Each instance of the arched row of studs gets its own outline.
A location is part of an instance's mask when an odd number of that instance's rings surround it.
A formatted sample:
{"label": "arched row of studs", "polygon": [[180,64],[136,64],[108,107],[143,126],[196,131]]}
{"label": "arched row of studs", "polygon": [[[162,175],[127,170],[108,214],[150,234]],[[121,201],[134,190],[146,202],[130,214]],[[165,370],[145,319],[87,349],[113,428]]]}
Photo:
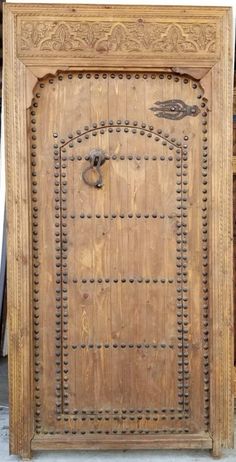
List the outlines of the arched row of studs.
{"label": "arched row of studs", "polygon": [[[186,85],[192,83],[191,88],[200,92],[196,97],[201,100],[202,96],[202,90],[199,84],[195,81],[184,76],[180,76],[164,72],[154,72],[156,73],[148,72],[141,73],[129,72],[80,72],[79,73],[73,72],[62,73],[64,74],[59,73],[56,78],[51,77],[47,80],[49,84],[53,84],[58,81],[62,81],[67,79],[71,80],[75,78],[80,80],[83,79],[93,79],[97,80],[100,79],[105,80],[109,78],[114,79],[122,80],[124,79],[131,80],[135,79],[136,80],[142,79],[146,80],[148,79],[157,80],[165,80],[172,81],[175,83],[183,83]],[[44,89],[45,83],[41,82],[39,86]]]}
{"label": "arched row of studs", "polygon": [[[187,153],[187,147],[186,141],[188,140],[188,136],[184,136],[185,143],[182,148],[179,147],[183,145],[178,141],[176,148],[176,164],[177,186],[177,209],[180,210],[180,216],[182,220],[182,205],[178,204],[187,201],[186,193],[187,195],[187,190],[186,188],[188,183],[186,179],[183,191],[181,186],[182,184],[182,179],[179,183],[179,177],[183,176],[182,175],[182,162],[188,160]],[[179,346],[178,361],[178,388],[179,406],[178,411],[182,408],[185,414],[189,412],[189,409],[186,402],[188,395],[188,383],[186,383],[184,391],[180,390],[182,384],[184,388],[184,373],[186,376],[186,372],[183,368],[183,362],[185,365],[185,370],[186,368],[186,364],[188,360],[186,358],[187,352],[183,350],[181,342],[181,348],[179,343],[178,346]],[[177,282],[181,284],[182,282],[182,276],[180,270],[177,273]],[[67,165],[66,163],[62,164],[63,163],[59,164],[66,170]],[[58,133],[53,133],[54,139],[58,138]],[[66,399],[64,402],[68,403],[67,397],[69,398],[67,391],[66,392]],[[178,339],[179,337],[179,319],[177,320],[178,326]],[[69,412],[67,408],[63,408],[64,413]],[[66,376],[68,379],[68,374],[69,370],[67,366],[66,370],[67,374]],[[65,150],[65,143],[62,149],[60,147],[59,152],[63,149]],[[187,163],[185,163],[183,167],[187,169]],[[61,143],[63,143],[66,141],[62,138]],[[177,232],[177,237],[182,233]],[[90,129],[86,125],[85,130]],[[72,134],[68,136],[71,138],[74,136]],[[55,145],[56,149],[60,146]],[[79,130],[76,134],[81,133]],[[167,138],[170,136],[166,133]],[[185,408],[184,405],[184,398],[185,400]],[[63,281],[67,284],[66,280]],[[172,143],[174,141],[172,138]],[[183,174],[186,176],[186,173]],[[182,357],[183,354],[184,360]],[[177,243],[178,245],[178,238]]]}
{"label": "arched row of studs", "polygon": [[208,214],[207,207],[208,191],[207,187],[208,183],[208,127],[207,129],[208,121],[208,116],[207,101],[204,99],[201,104],[202,110],[201,114],[202,134],[202,315],[203,349],[203,360],[204,394],[204,419],[205,429],[208,430],[209,426],[209,399],[210,401],[209,392],[209,348],[209,320],[208,315],[209,311],[208,302]]}
{"label": "arched row of studs", "polygon": [[[61,146],[59,147],[64,154],[67,145],[70,148],[75,148],[74,141],[81,143],[84,137],[86,141],[89,139],[91,134],[94,138],[98,133],[104,135],[106,132],[111,133],[115,132],[118,133],[123,132],[127,134],[130,133],[134,134],[134,135],[138,133],[142,136],[146,135],[148,139],[153,138],[155,142],[161,141],[163,147],[168,145],[170,150],[181,147],[185,148],[185,144],[183,144],[175,138],[170,136],[169,134],[160,129],[155,130],[154,127],[143,122],[124,120],[124,121],[119,119],[115,121],[111,120],[105,121],[105,120],[98,122],[100,123],[95,122],[90,125],[85,125],[83,130],[77,130],[75,135],[69,132],[67,140],[63,138],[60,141]],[[58,138],[58,133],[53,133],[54,138]],[[188,136],[185,136],[184,140],[188,140]]]}
{"label": "arched row of studs", "polygon": [[[176,154],[175,158],[177,162],[181,160],[181,151],[183,150],[182,156],[182,160],[186,160],[187,156],[186,152],[187,146],[186,142],[188,138],[187,134],[184,138],[184,142],[183,147],[181,142],[177,142],[175,138],[169,138],[169,133],[164,133],[165,140],[162,144],[169,145],[169,149],[176,149]],[[85,157],[79,155],[75,156],[65,156],[67,142],[63,138],[60,143],[64,143],[62,148],[61,146],[60,149],[58,144],[54,146],[59,148],[63,155],[61,155],[61,166],[64,170],[67,166],[67,160],[83,159],[88,159],[88,156],[83,156]],[[141,218],[143,214],[139,213],[134,214],[131,213],[127,214],[128,218]],[[110,218],[125,218],[126,215],[123,213],[118,214],[112,213]],[[83,212],[78,216],[81,218],[92,218],[92,213],[86,214]],[[142,217],[147,218],[151,217],[154,218],[158,218],[156,213],[149,214],[145,213]],[[93,123],[91,130],[89,126],[85,126],[85,128],[88,132],[94,130],[98,123]],[[95,218],[100,218],[103,216],[100,214],[95,214]],[[77,129],[77,134],[83,135],[82,131]],[[134,158],[131,154],[126,157],[131,160]],[[109,214],[103,214],[104,218],[109,218]],[[165,214],[159,214],[160,218],[165,218]],[[177,169],[181,169],[180,163],[177,163]],[[58,138],[58,134],[54,132],[54,138]],[[165,160],[165,158],[162,154],[160,157],[161,160]],[[145,155],[143,158],[147,160],[150,157]],[[157,156],[152,156],[153,161],[157,159]],[[73,134],[69,134],[68,138],[73,138]],[[72,147],[75,145],[71,142],[68,146]],[[71,213],[71,218],[75,218],[75,214]],[[105,156],[108,158],[117,157],[117,156]],[[173,155],[172,157],[168,156],[169,160],[174,159]],[[81,136],[77,141],[82,141]],[[100,124],[106,124],[103,120]],[[147,124],[142,124],[141,124],[143,128]],[[161,133],[161,130],[157,130],[157,133]],[[123,159],[126,156],[118,156]],[[134,156],[139,159],[142,156]],[[129,121],[125,121],[125,123],[129,124]],[[59,168],[59,162],[56,167]],[[171,218],[172,214],[167,217]],[[138,124],[138,122],[134,122],[134,124]],[[137,128],[141,130],[141,126]],[[66,190],[66,186],[62,189]],[[86,135],[85,138],[87,137],[90,135]],[[111,120],[110,123],[114,123]],[[117,121],[120,123],[122,121]]]}
{"label": "arched row of studs", "polygon": [[[146,80],[146,79],[150,78],[154,80],[158,78],[162,80],[166,78],[168,80],[172,80],[177,83],[182,82],[187,85],[193,79],[189,79],[186,77],[179,77],[179,76],[163,72],[159,73],[158,72],[154,73],[139,73],[129,72],[125,73],[113,72],[108,73],[106,72],[102,73],[92,72],[88,72],[80,73],[73,72],[66,73],[66,72],[58,75],[56,79],[51,77],[47,80],[49,84],[54,84],[56,80],[62,81],[67,78],[71,80],[74,78],[82,79],[83,78],[89,79],[93,78],[97,80],[99,78],[103,79],[107,79],[109,77],[113,79],[117,78],[120,80],[125,79],[125,78],[129,80],[133,78],[137,80],[142,78]],[[192,84],[192,89],[201,89],[194,80]],[[42,81],[39,86],[44,89],[45,85]]]}

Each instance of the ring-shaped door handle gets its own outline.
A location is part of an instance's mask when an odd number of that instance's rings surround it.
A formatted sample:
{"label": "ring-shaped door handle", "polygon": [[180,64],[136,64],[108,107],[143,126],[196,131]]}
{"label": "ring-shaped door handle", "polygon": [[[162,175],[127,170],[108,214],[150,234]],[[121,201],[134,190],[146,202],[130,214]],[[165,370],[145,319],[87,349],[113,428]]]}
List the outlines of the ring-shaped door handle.
{"label": "ring-shaped door handle", "polygon": [[[103,182],[102,175],[100,168],[105,162],[106,160],[105,153],[103,150],[95,148],[91,150],[88,157],[88,162],[89,160],[90,164],[82,173],[82,177],[84,182],[89,186],[97,188],[101,188],[103,186]],[[97,177],[97,179],[93,181],[89,180],[88,176],[88,172],[91,170],[96,171]]]}

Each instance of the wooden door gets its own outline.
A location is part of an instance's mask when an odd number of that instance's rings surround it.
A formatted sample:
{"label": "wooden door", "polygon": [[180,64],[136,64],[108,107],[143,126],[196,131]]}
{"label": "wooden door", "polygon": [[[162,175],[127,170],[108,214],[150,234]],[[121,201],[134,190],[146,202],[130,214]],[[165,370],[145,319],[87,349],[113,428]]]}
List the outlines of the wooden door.
{"label": "wooden door", "polygon": [[[214,233],[222,240],[222,218],[220,228],[213,226],[217,195],[218,181],[224,171],[216,162],[215,142],[222,140],[219,124],[212,139],[212,128],[220,106],[215,107],[211,72],[203,67],[195,70],[152,66],[151,60],[145,68],[121,64],[130,52],[137,53],[137,37],[124,41],[125,28],[121,23],[115,24],[106,38],[96,38],[95,53],[108,55],[121,50],[120,61],[113,62],[113,67],[97,64],[88,56],[85,66],[79,63],[70,69],[60,69],[60,51],[68,51],[67,59],[73,59],[73,48],[79,52],[85,45],[85,30],[73,22],[73,35],[69,35],[67,23],[40,25],[26,19],[18,24],[20,52],[27,62],[27,51],[32,45],[37,59],[24,78],[28,106],[25,114],[28,199],[30,248],[26,257],[30,261],[28,279],[32,325],[22,335],[33,339],[28,348],[32,359],[28,375],[32,380],[29,414],[33,413],[33,439],[29,449],[27,436],[23,448],[14,452],[28,455],[30,448],[115,448],[194,447],[213,448],[217,455],[221,444],[229,445],[231,440],[230,344],[218,345],[216,336],[230,335],[215,319],[223,314],[213,305],[217,283],[224,287],[217,274],[224,278],[222,247],[216,255],[212,242]],[[153,49],[157,55],[165,48],[177,58],[173,40],[177,41],[180,52],[194,49],[194,39],[181,32],[181,25],[170,24],[162,39],[158,39]],[[227,402],[228,439],[217,436],[216,399],[219,389],[221,402]],[[228,392],[227,401],[217,381],[217,366],[223,371],[223,358],[228,366],[228,376],[224,378]],[[46,49],[49,57],[58,60],[53,71],[49,58],[46,68],[38,70],[38,60]],[[209,42],[205,50],[205,67],[214,38],[214,26],[206,31]],[[217,347],[226,353],[220,361]],[[228,242],[223,252],[231,251]],[[231,323],[229,303],[228,319]]]}
{"label": "wooden door", "polygon": [[[74,431],[79,434],[137,434],[174,433],[203,432],[208,427],[209,395],[208,321],[207,208],[207,158],[206,145],[208,110],[201,87],[192,78],[180,77],[173,73],[70,72],[40,80],[36,87],[30,113],[29,129],[32,141],[32,186],[33,264],[34,270],[33,291],[38,337],[34,347],[37,361],[35,372],[39,388],[36,393],[36,431]],[[101,149],[105,154],[105,162],[100,168],[103,186],[96,188],[98,173],[95,168],[87,169],[91,152],[99,157]],[[191,112],[185,113],[185,103]]]}

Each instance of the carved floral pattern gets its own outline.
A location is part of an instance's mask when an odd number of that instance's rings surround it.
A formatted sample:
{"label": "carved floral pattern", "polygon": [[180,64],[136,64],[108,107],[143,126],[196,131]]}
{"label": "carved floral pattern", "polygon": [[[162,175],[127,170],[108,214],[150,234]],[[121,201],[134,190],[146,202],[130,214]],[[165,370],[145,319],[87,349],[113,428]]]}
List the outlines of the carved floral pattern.
{"label": "carved floral pattern", "polygon": [[139,53],[143,52],[182,53],[194,52],[211,53],[215,53],[216,33],[216,25],[203,23],[201,24],[181,23],[157,23],[133,22],[119,23],[86,21],[76,22],[57,22],[49,21],[41,22],[32,20],[30,21],[22,21],[21,26],[21,41],[19,44],[19,53],[26,53],[27,51],[38,52],[46,51],[50,52],[57,51],[61,52],[74,51],[79,51],[94,54],[98,52],[107,54],[118,53]]}

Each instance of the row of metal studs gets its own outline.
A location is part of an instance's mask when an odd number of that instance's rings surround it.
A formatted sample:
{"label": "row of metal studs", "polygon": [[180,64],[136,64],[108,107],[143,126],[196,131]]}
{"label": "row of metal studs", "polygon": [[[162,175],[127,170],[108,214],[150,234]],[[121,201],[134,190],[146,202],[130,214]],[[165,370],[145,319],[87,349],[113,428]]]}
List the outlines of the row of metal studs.
{"label": "row of metal studs", "polygon": [[61,177],[61,170],[56,168],[58,163],[60,167],[60,159],[57,141],[56,137],[54,137],[54,166],[54,195],[55,231],[55,270],[56,298],[55,302],[56,308],[55,332],[56,362],[55,361],[56,369],[56,388],[55,392],[56,398],[56,413],[57,415],[63,411],[63,399],[61,391],[62,356],[61,340],[62,330],[62,319],[61,314],[63,301],[62,280],[62,274],[63,268],[61,244],[62,246],[61,217],[63,206],[61,203],[61,188],[63,179]]}
{"label": "row of metal studs", "polygon": [[[57,414],[58,414],[64,411],[64,406],[68,406],[68,383],[69,379],[68,375],[69,369],[69,355],[67,350],[68,346],[68,297],[67,280],[66,280],[68,272],[67,259],[67,253],[68,233],[66,217],[67,218],[66,212],[67,210],[67,176],[66,171],[61,171],[61,154],[58,144],[55,152],[54,150],[55,168],[55,173],[57,172],[59,163],[60,171],[60,183],[59,187],[55,192],[58,196],[60,204],[60,213],[58,210],[54,218],[59,220],[57,223],[57,227],[59,227],[60,241],[59,238],[55,249],[58,253],[58,259],[60,262],[60,270],[57,274],[56,282],[58,284],[58,293],[60,289],[60,296],[61,300],[60,307],[60,333],[58,328],[58,335],[57,340],[63,341],[63,349],[61,353],[61,357],[57,364],[57,373],[60,378],[60,384],[58,387],[56,395],[57,397]],[[58,140],[54,132],[54,140]],[[61,376],[62,378],[62,387],[61,384]]]}
{"label": "row of metal studs", "polygon": [[[72,283],[84,283],[82,284],[91,283],[120,283],[118,282],[125,283],[147,283],[145,284],[152,283],[158,283],[158,282],[163,284],[167,283],[171,284],[175,281],[171,278],[167,279],[163,278],[145,278],[141,277],[133,278],[135,277],[129,278],[97,278],[99,279],[91,278],[82,278],[78,280],[78,278],[74,277],[72,281],[74,282]],[[68,281],[66,273],[64,273],[64,277],[63,281],[66,285]]]}
{"label": "row of metal studs", "polygon": [[[189,377],[188,344],[188,328],[187,281],[187,216],[187,198],[188,191],[187,187],[188,183],[188,159],[187,146],[185,143],[179,157],[176,158],[177,176],[177,187],[176,191],[177,195],[177,210],[180,210],[181,214],[181,219],[177,223],[176,239],[177,261],[177,324],[178,354],[178,404],[183,411],[184,415],[188,416],[189,410],[189,405],[188,401],[189,393],[188,389],[189,385],[188,381]],[[185,142],[189,138],[185,135]]]}
{"label": "row of metal studs", "polygon": [[[106,155],[105,158],[107,160],[139,160],[137,161],[146,160],[150,160],[154,161],[158,160],[165,161],[163,160],[173,161],[174,157],[173,156],[169,156],[161,155],[160,156],[154,155],[151,156],[147,155],[139,156],[141,155],[121,155],[119,156],[114,154],[112,155]],[[83,156],[79,155],[75,156],[76,155],[68,156],[67,156],[63,154],[62,159],[64,161],[68,161],[66,160],[72,161],[77,160],[81,161],[84,160],[88,161],[89,160],[89,156],[87,155]]]}
{"label": "row of metal studs", "polygon": [[37,139],[35,121],[38,104],[37,97],[33,99],[31,109],[31,165],[32,187],[32,251],[33,273],[33,279],[32,283],[33,287],[33,314],[34,344],[34,381],[35,421],[35,429],[39,434],[41,427],[41,418],[40,411],[41,407],[40,394],[40,340],[39,327],[40,323],[39,296],[39,248],[38,237],[39,231],[38,222],[39,224],[38,215],[39,211],[37,181],[37,155],[36,151],[37,147],[36,143]]}
{"label": "row of metal studs", "polygon": [[72,415],[78,415],[76,414],[87,415],[97,415],[106,414],[111,415],[109,414],[115,415],[132,414],[161,414],[161,415],[165,414],[169,414],[173,415],[176,409],[172,408],[168,409],[166,408],[156,409],[135,409],[131,408],[133,409],[101,409],[94,411],[96,410],[88,409],[84,409],[78,410],[80,409],[75,409],[72,411]]}
{"label": "row of metal studs", "polygon": [[80,421],[84,422],[87,421],[94,422],[99,421],[97,422],[106,421],[126,421],[126,420],[139,422],[143,420],[144,421],[155,421],[157,422],[161,420],[172,420],[170,421],[177,420],[187,420],[187,416],[183,417],[184,416],[166,415],[155,416],[145,415],[139,415],[133,416],[135,415],[129,416],[124,415],[118,416],[119,415],[113,416],[100,416],[96,415],[92,416],[82,416],[78,415],[68,416],[64,415],[62,416],[58,416],[57,420],[61,420],[68,421],[70,420],[75,421]]}
{"label": "row of metal studs", "polygon": [[163,349],[167,348],[171,349],[175,348],[173,344],[153,344],[145,343],[143,344],[139,343],[135,344],[131,343],[125,344],[127,343],[118,343],[120,344],[115,343],[111,344],[107,343],[103,344],[96,344],[88,343],[90,344],[81,343],[79,344],[74,344],[71,346],[72,350],[81,349],[103,349],[103,348],[107,349],[111,348],[116,349],[122,348],[120,349],[130,349],[134,348],[141,349],[146,349],[150,348],[157,349]]}
{"label": "row of metal studs", "polygon": [[106,132],[111,133],[115,132],[120,133],[120,132],[136,134],[138,133],[142,136],[146,135],[149,139],[154,137],[154,141],[159,142],[160,140],[163,147],[168,145],[168,149],[172,151],[176,147],[180,147],[181,143],[174,138],[169,138],[169,134],[167,133],[162,134],[162,130],[157,130],[155,131],[153,126],[149,126],[145,128],[147,124],[141,123],[141,128],[136,120],[131,124],[133,125],[126,126],[125,123],[120,120],[115,121],[109,120],[105,126],[105,121],[100,122],[100,126],[96,126],[98,125],[93,123],[91,127],[87,125],[84,128],[84,133],[80,130],[76,130],[76,135],[70,134],[68,136],[68,141],[61,139],[60,142],[62,146],[62,151],[63,153],[67,152],[63,149],[68,145],[70,149],[75,147],[74,141],[81,143],[83,139],[88,140],[91,134],[94,138],[99,133],[102,135],[106,133]]}
{"label": "row of metal studs", "polygon": [[103,430],[65,430],[61,432],[62,431],[43,431],[42,433],[45,435],[51,435],[64,433],[65,434],[70,434],[74,435],[79,434],[83,435],[87,434],[102,434],[106,435],[113,434],[119,435],[130,434],[164,434],[168,433],[175,434],[179,434],[190,433],[190,431],[187,427],[186,429],[166,428],[168,429],[154,430],[135,429],[131,430],[110,430],[112,431],[107,430],[101,431]]}
{"label": "row of metal studs", "polygon": [[156,218],[165,219],[170,219],[175,218],[175,214],[172,214],[166,215],[162,213],[158,215],[157,213],[143,213],[145,214],[137,213],[108,213],[102,214],[98,213],[94,214],[90,213],[86,214],[83,212],[78,215],[78,216],[74,213],[70,214],[70,218],[74,219],[78,217],[79,218],[84,219],[88,218],[89,219],[97,218],[98,219],[102,218],[109,219],[122,218],[120,219],[129,218],[129,219],[136,218],[140,219],[144,218],[147,219],[151,218],[156,219]]}
{"label": "row of metal studs", "polygon": [[[168,142],[169,144],[168,146],[171,151],[176,147],[181,147],[181,142],[172,137],[161,129],[154,129],[154,126],[141,122],[140,123],[136,120],[132,122],[128,120],[123,120],[123,121],[119,119],[115,121],[110,119],[111,120],[103,120],[98,123],[96,122],[90,125],[85,125],[83,131],[80,129],[76,130],[76,134],[68,133],[67,140],[64,138],[60,140],[62,153],[65,153],[67,144],[70,148],[74,147],[73,141],[77,140],[80,144],[82,141],[82,137],[88,140],[91,133],[95,137],[97,132],[104,134],[106,130],[112,133],[115,127],[117,132],[120,132],[123,128],[125,133],[128,133],[131,129],[131,133],[135,134],[138,132],[142,135],[146,134],[148,138],[152,138],[154,134],[154,141],[162,141],[162,145],[166,147]],[[56,138],[58,137],[58,133],[53,133]]]}
{"label": "row of metal studs", "polygon": [[[69,385],[69,359],[68,346],[69,348],[68,339],[68,288],[67,284],[68,264],[67,265],[68,249],[67,245],[68,243],[68,234],[67,217],[62,212],[61,225],[61,231],[64,238],[61,255],[65,263],[63,268],[62,277],[62,281],[63,303],[62,310],[63,318],[62,316],[63,324],[62,332],[63,352],[63,366],[62,364],[63,372],[62,376],[63,398],[63,404],[64,402],[63,412],[67,412],[69,403],[69,395],[68,391]],[[67,209],[67,171],[66,169],[60,173],[62,174],[63,180],[61,191],[61,200],[65,208],[65,214]],[[61,157],[61,151],[59,151],[60,155]]]}
{"label": "row of metal studs", "polygon": [[[70,80],[74,78],[82,79],[83,78],[89,79],[93,78],[97,80],[100,78],[105,79],[109,78],[109,77],[113,79],[117,78],[121,81],[124,77],[128,80],[133,79],[131,78],[138,79],[142,78],[145,80],[149,78],[153,80],[158,78],[161,80],[167,79],[168,80],[172,80],[176,83],[180,82],[186,84],[191,83],[191,80],[186,77],[181,77],[167,73],[140,73],[130,72],[126,73],[114,72],[106,73],[108,72],[84,72],[82,73],[70,72],[68,73],[60,74],[55,78],[49,78],[48,81],[49,84],[54,84],[57,80],[61,81],[66,78]],[[199,89],[199,85],[193,81],[191,87],[196,90]],[[39,84],[41,88],[45,88],[45,84],[43,82]]]}
{"label": "row of metal studs", "polygon": [[206,104],[206,99],[201,104],[202,110],[201,114],[202,120],[202,143],[203,141],[202,149],[202,295],[203,333],[203,369],[204,391],[204,420],[205,428],[208,429],[209,423],[209,359],[208,355],[209,343],[209,334],[208,305],[208,232],[207,209],[207,204],[208,192],[207,188],[208,176],[208,144],[207,131],[208,110]]}
{"label": "row of metal studs", "polygon": [[[170,134],[165,131],[161,129],[155,129],[153,125],[148,124],[144,122],[140,122],[137,120],[131,121],[127,119],[122,120],[120,119],[112,120],[114,119],[108,119],[106,120],[101,120],[98,122],[92,122],[91,125],[86,124],[83,129],[76,129],[76,136],[72,132],[67,135],[68,141],[61,139],[60,142],[62,145],[67,144],[78,136],[84,135],[87,132],[92,132],[93,130],[100,129],[119,127],[131,129],[142,130],[147,133],[154,134],[158,135],[166,141],[170,142],[179,148],[181,146],[181,142],[174,137],[170,138]],[[56,133],[53,134],[57,137]]]}

